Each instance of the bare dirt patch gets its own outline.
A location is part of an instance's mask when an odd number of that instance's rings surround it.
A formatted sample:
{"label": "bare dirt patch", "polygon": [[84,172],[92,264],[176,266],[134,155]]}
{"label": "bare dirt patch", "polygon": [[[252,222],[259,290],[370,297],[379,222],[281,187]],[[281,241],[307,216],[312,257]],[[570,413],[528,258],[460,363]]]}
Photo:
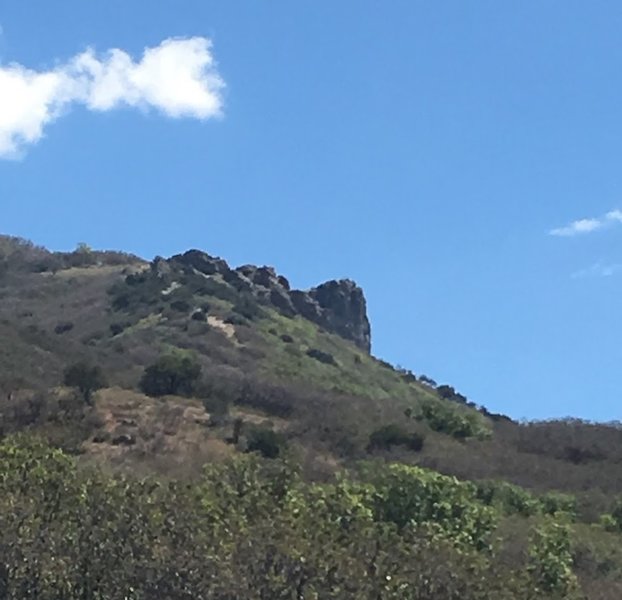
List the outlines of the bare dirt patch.
{"label": "bare dirt patch", "polygon": [[235,329],[233,325],[228,323],[219,318],[215,316],[210,315],[207,319],[208,324],[213,327],[221,330],[230,340],[235,336]]}

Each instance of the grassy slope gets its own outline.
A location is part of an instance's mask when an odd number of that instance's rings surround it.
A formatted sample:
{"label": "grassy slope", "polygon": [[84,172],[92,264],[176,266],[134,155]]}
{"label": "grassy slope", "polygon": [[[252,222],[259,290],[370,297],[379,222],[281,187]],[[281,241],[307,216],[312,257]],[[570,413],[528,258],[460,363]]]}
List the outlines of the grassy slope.
{"label": "grassy slope", "polygon": [[[335,335],[322,331],[314,324],[299,317],[289,318],[270,310],[265,318],[258,322],[258,329],[270,351],[262,362],[262,370],[268,375],[272,375],[285,380],[302,380],[320,388],[357,396],[365,396],[380,400],[394,401],[399,400],[408,405],[422,398],[434,399],[436,395],[423,385],[416,383],[407,383],[398,372],[385,366],[358,348]],[[336,365],[323,363],[307,355],[307,351],[314,349],[320,350],[334,357]],[[280,336],[289,335],[294,342],[284,342]]]}

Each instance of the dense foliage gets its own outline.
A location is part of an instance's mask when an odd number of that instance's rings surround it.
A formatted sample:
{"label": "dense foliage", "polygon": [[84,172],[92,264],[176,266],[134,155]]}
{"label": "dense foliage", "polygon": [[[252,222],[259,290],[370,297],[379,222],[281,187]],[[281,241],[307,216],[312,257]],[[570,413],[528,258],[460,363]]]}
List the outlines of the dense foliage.
{"label": "dense foliage", "polygon": [[160,396],[171,394],[191,395],[195,385],[201,374],[201,367],[197,360],[190,353],[177,350],[162,356],[154,363],[146,368],[140,382],[140,388],[146,394],[152,396]]}
{"label": "dense foliage", "polygon": [[504,512],[479,500],[477,486],[422,469],[400,465],[365,464],[357,475],[345,475],[331,484],[304,483],[292,461],[264,460],[251,453],[225,463],[206,466],[201,478],[192,484],[149,477],[143,479],[78,467],[73,458],[24,436],[6,439],[0,446],[0,597],[10,600],[95,598],[100,599],[211,599],[282,598],[490,600],[582,597],[573,564],[570,524],[559,514],[523,525],[532,532],[525,554],[510,561],[496,537]]}

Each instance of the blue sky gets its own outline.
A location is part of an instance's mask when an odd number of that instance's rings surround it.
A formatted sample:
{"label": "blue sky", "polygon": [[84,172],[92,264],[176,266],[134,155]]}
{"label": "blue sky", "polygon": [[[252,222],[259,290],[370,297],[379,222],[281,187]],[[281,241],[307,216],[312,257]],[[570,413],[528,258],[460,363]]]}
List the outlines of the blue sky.
{"label": "blue sky", "polygon": [[[540,418],[571,415],[600,420],[620,418],[622,250],[622,101],[622,6],[619,2],[558,0],[485,1],[298,1],[242,2],[197,0],[146,2],[68,0],[32,3],[4,0],[0,9],[0,232],[26,237],[55,249],[70,249],[82,240],[97,248],[125,249],[149,258],[198,247],[236,263],[272,264],[301,288],[332,278],[351,276],[364,287],[368,299],[375,355],[455,386],[474,401],[516,417]],[[170,86],[176,76],[184,85]]]}

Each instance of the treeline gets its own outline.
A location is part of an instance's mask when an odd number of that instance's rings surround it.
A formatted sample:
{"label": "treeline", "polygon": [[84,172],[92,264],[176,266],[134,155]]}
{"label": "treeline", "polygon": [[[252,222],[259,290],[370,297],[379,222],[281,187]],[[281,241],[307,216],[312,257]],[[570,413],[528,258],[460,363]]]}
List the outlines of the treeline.
{"label": "treeline", "polygon": [[305,483],[290,460],[265,460],[253,454],[240,456],[228,463],[207,465],[201,478],[191,483],[149,477],[145,479],[78,467],[72,458],[27,436],[8,438],[0,445],[0,598],[11,600],[136,599],[304,599],[513,600],[544,598],[583,598],[573,567],[571,536],[572,507],[560,500],[547,511],[539,509],[521,527],[531,529],[525,549],[508,548],[513,539],[500,540],[499,527],[508,511],[502,502],[513,494],[487,494],[476,485],[415,467],[369,463],[329,484]]}

